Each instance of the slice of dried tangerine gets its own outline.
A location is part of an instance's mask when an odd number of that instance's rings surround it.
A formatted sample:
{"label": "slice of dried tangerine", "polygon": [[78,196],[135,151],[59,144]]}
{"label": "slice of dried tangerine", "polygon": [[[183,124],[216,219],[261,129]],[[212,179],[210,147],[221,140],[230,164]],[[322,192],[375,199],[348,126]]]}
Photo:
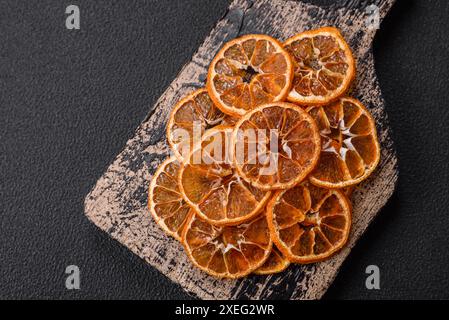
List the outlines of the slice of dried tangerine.
{"label": "slice of dried tangerine", "polygon": [[277,102],[260,106],[242,117],[235,126],[233,134],[233,156],[234,163],[241,177],[257,188],[263,190],[284,189],[292,187],[302,181],[314,168],[318,160],[320,152],[320,137],[317,125],[311,116],[301,108],[291,103]]}
{"label": "slice of dried tangerine", "polygon": [[248,220],[259,214],[270,196],[270,192],[259,190],[240,178],[232,163],[230,139],[233,131],[233,127],[223,126],[218,126],[207,131],[203,137],[202,142],[195,147],[179,174],[179,183],[181,192],[185,199],[201,218],[214,225],[236,225]]}
{"label": "slice of dried tangerine", "polygon": [[307,110],[310,115],[315,119],[320,131],[322,143],[322,149],[319,162],[311,175],[310,180],[313,184],[328,188],[342,188],[358,184],[369,176],[375,169],[379,162],[380,156],[380,149],[374,120],[368,110],[356,99],[345,97],[330,105],[322,107],[312,107]]}
{"label": "slice of dried tangerine", "polygon": [[283,271],[290,265],[290,261],[284,257],[280,251],[278,250],[276,246],[273,246],[270,254],[268,258],[263,265],[254,271],[254,274],[261,275],[267,275],[272,274],[279,273]]}
{"label": "slice of dried tangerine", "polygon": [[210,65],[208,73],[207,86],[211,98],[222,111],[230,115],[241,116],[261,104],[276,101],[283,101],[289,93],[293,77],[293,65],[289,54],[276,39],[265,35],[251,34],[233,40],[225,44],[215,57]]}
{"label": "slice of dried tangerine", "polygon": [[208,223],[197,215],[192,215],[187,223],[183,233],[182,241],[189,257],[195,266],[213,276],[221,278],[238,278],[246,276],[264,264],[271,251],[272,243],[269,232],[265,215],[261,215],[250,221],[237,226],[231,226],[219,227]]}
{"label": "slice of dried tangerine", "polygon": [[351,206],[345,195],[340,190],[320,188],[306,182],[288,190],[277,191],[267,206],[267,217],[272,239],[281,252],[292,262],[306,264],[324,260],[342,248],[347,241],[349,235],[351,223]]}
{"label": "slice of dried tangerine", "polygon": [[181,166],[176,157],[171,157],[162,163],[155,173],[150,184],[149,190],[148,207],[154,219],[165,232],[176,239],[180,241],[182,230],[188,218],[193,212],[189,206],[185,201],[179,190],[177,177],[178,178],[180,167]]}
{"label": "slice of dried tangerine", "polygon": [[351,84],[355,77],[355,62],[351,50],[338,29],[331,27],[327,27],[300,33],[285,41],[284,46],[291,56],[294,64],[294,78],[292,87],[287,100],[303,105],[321,105],[326,104],[338,98],[342,95],[347,92]]}
{"label": "slice of dried tangerine", "polygon": [[203,133],[208,129],[214,126],[221,124],[225,116],[214,104],[210,98],[207,90],[204,88],[195,91],[180,100],[173,109],[169,117],[167,125],[167,139],[171,147],[178,159],[182,161],[190,154],[196,139],[200,140]]}

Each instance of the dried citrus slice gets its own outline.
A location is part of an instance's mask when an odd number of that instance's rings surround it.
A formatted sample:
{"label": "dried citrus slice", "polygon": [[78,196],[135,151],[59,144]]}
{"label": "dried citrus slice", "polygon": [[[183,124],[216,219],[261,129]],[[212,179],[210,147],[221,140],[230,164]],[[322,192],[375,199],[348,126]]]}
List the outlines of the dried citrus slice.
{"label": "dried citrus slice", "polygon": [[246,223],[236,226],[231,226],[219,227],[208,223],[197,215],[193,215],[187,223],[183,233],[182,241],[189,257],[196,266],[211,275],[222,278],[239,278],[247,275],[262,265],[268,257],[271,251],[272,243],[268,229],[267,222],[264,214]]}
{"label": "dried citrus slice", "polygon": [[291,103],[276,102],[260,106],[242,117],[235,126],[233,134],[234,163],[241,177],[257,188],[263,190],[284,189],[292,187],[303,180],[314,168],[318,160],[320,152],[320,137],[317,125],[311,116],[301,108]]}
{"label": "dried citrus slice", "polygon": [[273,246],[270,254],[268,258],[263,265],[254,271],[254,274],[261,275],[267,275],[281,272],[285,270],[290,264],[289,260],[283,257],[282,253],[275,247],[277,246]]}
{"label": "dried citrus slice", "polygon": [[293,262],[305,264],[324,260],[336,252],[344,246],[349,236],[351,221],[351,206],[345,195],[340,190],[320,188],[308,183],[303,183],[291,189],[277,191],[267,206],[267,218],[271,236],[274,242],[287,259]]}
{"label": "dried citrus slice", "polygon": [[326,104],[336,99],[345,93],[350,86],[355,76],[355,62],[350,48],[337,28],[330,27],[326,27],[320,29],[304,32],[296,35],[285,41],[284,46],[287,51],[291,54],[294,66],[294,78],[292,88],[288,96],[288,100],[303,105],[321,105]]}
{"label": "dried citrus slice", "polygon": [[191,207],[206,221],[215,225],[234,225],[239,224],[252,218],[259,213],[270,197],[270,192],[260,190],[252,186],[239,177],[233,165],[230,152],[230,140],[234,128],[225,126],[218,126],[207,131],[203,137],[202,142],[196,146],[181,170],[179,177],[180,190]]}
{"label": "dried citrus slice", "polygon": [[259,105],[265,103],[284,100],[289,92],[293,77],[293,65],[290,56],[277,40],[265,35],[254,34],[243,36],[226,43],[223,48],[219,51],[210,65],[208,73],[207,86],[211,98],[222,111],[231,115],[240,116]]}
{"label": "dried citrus slice", "polygon": [[330,105],[323,107],[312,107],[307,110],[316,121],[320,131],[322,143],[322,149],[319,162],[311,175],[310,181],[319,186],[330,188],[341,188],[357,184],[368,177],[374,170],[379,163],[380,155],[380,148],[377,137],[375,123],[369,111],[358,101],[352,98],[345,97]]}
{"label": "dried citrus slice", "polygon": [[180,240],[182,230],[188,217],[193,214],[192,210],[184,200],[179,190],[177,177],[180,169],[180,164],[176,158],[177,157],[171,157],[162,163],[155,173],[150,184],[149,191],[148,207],[154,219],[163,230],[168,234],[174,237],[175,239]]}
{"label": "dried citrus slice", "polygon": [[191,153],[195,139],[200,140],[204,131],[221,123],[224,117],[224,115],[214,104],[210,98],[206,89],[203,88],[195,91],[185,97],[176,104],[170,115],[167,125],[167,138],[170,145],[175,154],[181,161]]}

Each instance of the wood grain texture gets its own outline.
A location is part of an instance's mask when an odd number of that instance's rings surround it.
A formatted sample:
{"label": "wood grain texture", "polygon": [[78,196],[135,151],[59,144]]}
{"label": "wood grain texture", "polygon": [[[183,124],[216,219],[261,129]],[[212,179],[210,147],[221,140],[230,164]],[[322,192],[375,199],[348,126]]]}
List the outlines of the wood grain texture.
{"label": "wood grain texture", "polygon": [[[398,176],[397,161],[382,97],[375,73],[371,44],[376,30],[367,29],[365,8],[373,1],[346,1],[343,6],[322,8],[294,1],[280,0],[235,0],[187,65],[183,69],[151,110],[148,116],[137,129],[134,135],[85,199],[85,211],[88,218],[96,225],[193,295],[205,299],[319,299],[325,292],[335,277],[343,261],[369,224],[393,193]],[[352,197],[354,207],[352,231],[348,245],[338,254],[324,262],[304,266],[294,265],[281,274],[270,276],[252,276],[238,280],[219,280],[211,277],[194,267],[188,260],[179,243],[165,235],[152,219],[147,209],[147,192],[149,183],[156,168],[170,153],[165,137],[165,126],[170,110],[181,97],[196,88],[204,86],[208,64],[223,43],[241,34],[254,33],[265,33],[283,40],[301,31],[328,25],[339,27],[353,49],[357,62],[357,77],[352,94],[367,106],[376,120],[382,151],[380,165],[373,175],[356,190]],[[381,17],[385,16],[395,0],[374,1],[380,8]]]}

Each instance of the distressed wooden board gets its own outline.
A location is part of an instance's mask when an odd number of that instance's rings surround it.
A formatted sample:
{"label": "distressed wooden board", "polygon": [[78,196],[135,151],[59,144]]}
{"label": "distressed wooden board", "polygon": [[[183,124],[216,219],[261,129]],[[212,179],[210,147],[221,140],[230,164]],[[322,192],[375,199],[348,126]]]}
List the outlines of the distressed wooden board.
{"label": "distressed wooden board", "polygon": [[[182,287],[188,292],[200,298],[213,299],[237,299],[241,298],[258,299],[280,298],[285,299],[318,299],[323,295],[335,277],[342,263],[363,232],[392,194],[398,177],[397,162],[384,105],[375,72],[371,46],[375,31],[365,27],[365,9],[372,1],[346,1],[343,7],[337,8],[333,6],[322,8],[296,1],[278,0],[235,0],[187,65],[183,69],[151,110],[148,116],[136,131],[134,135],[85,199],[85,213],[92,222]],[[267,276],[252,276],[239,280],[217,280],[196,269],[188,260],[180,244],[164,234],[151,218],[146,206],[148,185],[154,171],[170,152],[165,139],[165,125],[171,108],[182,96],[196,88],[203,86],[208,64],[223,43],[239,35],[249,33],[265,33],[283,40],[301,31],[331,25],[339,27],[353,49],[357,62],[358,75],[352,95],[361,100],[372,112],[376,120],[382,149],[381,162],[376,172],[356,190],[353,196],[354,211],[352,232],[348,245],[338,254],[325,262],[304,266],[295,265],[279,275]],[[395,0],[381,0],[376,2],[383,18]]]}

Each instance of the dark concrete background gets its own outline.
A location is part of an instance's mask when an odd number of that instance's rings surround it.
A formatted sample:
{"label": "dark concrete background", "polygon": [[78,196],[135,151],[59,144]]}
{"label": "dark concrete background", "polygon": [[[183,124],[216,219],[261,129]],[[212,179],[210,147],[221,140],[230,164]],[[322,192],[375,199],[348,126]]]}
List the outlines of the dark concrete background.
{"label": "dark concrete background", "polygon": [[[72,3],[53,0],[31,1],[1,1],[0,6],[0,294],[0,298],[125,298],[160,299],[189,298],[181,289],[89,223],[83,214],[83,199],[132,134],[134,130],[183,65],[187,62],[228,6],[227,0],[73,1],[81,8],[81,31],[70,31],[65,28],[65,7]],[[399,158],[400,178],[396,193],[354,249],[325,298],[354,299],[449,298],[449,256],[448,163],[449,137],[448,133],[449,61],[449,2],[445,0],[399,0],[382,26],[374,43],[377,73],[386,100]],[[81,291],[65,290],[65,267],[72,263],[81,268]],[[371,264],[379,265],[381,272],[381,291],[365,290],[365,267]],[[334,1],[308,1],[327,5]]]}

